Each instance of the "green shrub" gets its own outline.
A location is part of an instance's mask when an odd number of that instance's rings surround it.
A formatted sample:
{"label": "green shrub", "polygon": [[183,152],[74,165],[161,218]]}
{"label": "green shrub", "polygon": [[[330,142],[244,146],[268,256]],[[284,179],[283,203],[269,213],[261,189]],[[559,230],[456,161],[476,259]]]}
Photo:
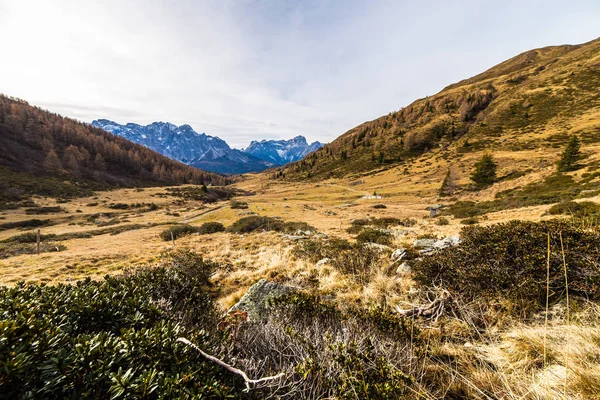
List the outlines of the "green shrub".
{"label": "green shrub", "polygon": [[418,222],[414,219],[410,218],[406,218],[400,219],[393,217],[381,217],[383,218],[360,219],[352,220],[351,225],[346,232],[355,234],[360,232],[364,227],[374,227],[379,228],[386,229],[392,226],[401,226],[408,227],[413,226]]}
{"label": "green shrub", "polygon": [[358,243],[374,243],[388,246],[392,244],[393,236],[389,233],[383,231],[379,229],[365,228],[357,235],[356,239]]}
{"label": "green shrub", "polygon": [[543,181],[529,184],[520,189],[513,189],[496,193],[496,200],[479,202],[467,201],[459,201],[444,208],[444,213],[453,215],[457,218],[464,218],[483,215],[487,213],[510,209],[568,201],[574,199],[584,190],[597,189],[594,181],[599,175],[594,173],[577,182],[570,175],[555,174],[548,177]]}
{"label": "green shrub", "polygon": [[192,253],[175,253],[166,263],[169,267],[148,268],[99,281],[85,280],[73,285],[60,284],[55,286],[18,283],[15,287],[0,287],[0,359],[4,360],[1,378],[3,398],[246,398],[241,379],[205,359],[195,351],[175,341],[182,336],[206,349],[215,348],[214,327],[217,321],[215,307],[203,288],[208,282],[206,278],[213,266]]}
{"label": "green shrub", "polygon": [[436,225],[441,226],[449,225],[449,220],[447,218],[443,217],[438,217],[436,220]]}
{"label": "green shrub", "polygon": [[233,209],[248,209],[248,203],[242,201],[236,200],[232,200],[230,203],[230,208]]}
{"label": "green shrub", "polygon": [[257,216],[250,216],[239,219],[235,222],[227,229],[229,232],[241,234],[254,232],[255,231],[280,231],[283,226],[283,221],[269,217]]}
{"label": "green shrub", "polygon": [[171,226],[164,230],[159,235],[161,239],[165,241],[169,241],[175,239],[198,232],[197,228],[190,225],[184,224],[180,224]]}
{"label": "green shrub", "polygon": [[577,202],[571,201],[567,201],[552,206],[547,212],[551,215],[559,215],[563,214],[578,218],[588,216],[597,215],[600,211],[600,204],[588,201]]}
{"label": "green shrub", "polygon": [[52,220],[46,220],[33,219],[29,220],[26,220],[6,223],[0,224],[0,231],[5,230],[18,228],[23,229],[29,229],[38,227],[47,226],[52,224]]}
{"label": "green shrub", "polygon": [[291,221],[285,222],[277,218],[266,217],[262,216],[248,216],[240,219],[233,223],[227,230],[228,232],[241,234],[250,233],[257,231],[272,231],[290,233],[294,233],[299,230],[304,231],[316,232],[316,229],[304,222],[293,222]]}
{"label": "green shrub", "polygon": [[566,289],[560,243],[560,234],[563,241],[568,273],[569,293],[592,299],[600,298],[600,234],[583,230],[563,221],[553,220],[540,223],[516,221],[484,227],[464,227],[461,233],[462,243],[456,247],[447,248],[431,256],[425,257],[414,265],[415,279],[423,285],[441,285],[457,295],[472,299],[481,298],[508,299],[521,308],[535,309],[545,306],[546,290],[547,234],[551,239],[550,278],[550,301],[558,301],[564,297]]}
{"label": "green shrub", "polygon": [[210,234],[219,232],[223,232],[226,230],[225,227],[222,223],[216,222],[206,222],[199,227],[197,231],[201,234]]}
{"label": "green shrub", "polygon": [[459,221],[464,225],[474,225],[479,223],[480,222],[478,217],[469,217]]}

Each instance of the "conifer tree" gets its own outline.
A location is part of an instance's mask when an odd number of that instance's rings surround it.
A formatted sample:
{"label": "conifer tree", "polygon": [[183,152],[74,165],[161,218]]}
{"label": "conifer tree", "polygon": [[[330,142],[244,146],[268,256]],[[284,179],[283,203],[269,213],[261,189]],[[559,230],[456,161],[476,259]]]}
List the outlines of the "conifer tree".
{"label": "conifer tree", "polygon": [[580,147],[580,142],[577,136],[573,135],[569,141],[557,165],[558,172],[565,172],[571,170],[578,159]]}
{"label": "conifer tree", "polygon": [[496,178],[496,170],[497,166],[490,153],[485,153],[479,161],[475,165],[475,170],[471,176],[471,180],[480,186],[484,186],[492,184]]}
{"label": "conifer tree", "polygon": [[46,172],[50,173],[54,173],[61,172],[63,169],[62,163],[61,163],[60,159],[57,154],[54,150],[50,150],[47,154],[43,164],[43,166]]}

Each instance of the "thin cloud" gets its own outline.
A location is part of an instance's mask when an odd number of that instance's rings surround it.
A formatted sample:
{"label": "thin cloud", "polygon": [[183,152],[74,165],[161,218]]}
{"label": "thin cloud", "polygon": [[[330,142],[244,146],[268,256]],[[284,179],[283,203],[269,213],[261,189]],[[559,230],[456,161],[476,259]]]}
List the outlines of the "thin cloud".
{"label": "thin cloud", "polygon": [[251,140],[305,135],[309,141],[330,141],[357,124],[398,109],[418,98],[436,93],[448,84],[475,74],[522,51],[553,44],[586,42],[597,37],[600,3],[589,1],[562,2],[556,1],[487,2],[471,1],[418,3],[386,0],[367,2],[356,0],[310,0],[298,2],[272,0],[170,1],[120,1],[84,2],[73,0],[4,0],[0,5],[0,36],[4,38],[0,91],[86,122],[99,118],[145,124],[159,120],[192,125],[195,130],[226,139],[233,147],[246,147]]}

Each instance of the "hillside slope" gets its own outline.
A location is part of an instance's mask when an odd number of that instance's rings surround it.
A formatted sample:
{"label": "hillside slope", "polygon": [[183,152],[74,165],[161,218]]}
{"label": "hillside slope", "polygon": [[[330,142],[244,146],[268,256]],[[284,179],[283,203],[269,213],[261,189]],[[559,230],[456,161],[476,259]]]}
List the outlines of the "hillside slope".
{"label": "hillside slope", "polygon": [[202,183],[220,185],[230,182],[225,177],[196,169],[170,159],[144,147],[85,124],[32,106],[25,102],[0,95],[0,172],[2,176],[0,183],[0,199],[19,196],[20,192],[59,196],[72,194],[87,188],[103,188],[153,184]]}
{"label": "hillside slope", "polygon": [[366,122],[350,130],[299,162],[275,171],[274,177],[284,176],[295,180],[307,178],[322,179],[334,177],[357,176],[404,164],[417,158],[426,159],[442,150],[448,160],[459,163],[465,153],[486,149],[497,151],[515,151],[563,144],[570,134],[579,134],[585,142],[600,140],[600,39],[580,45],[548,47],[525,52],[480,74],[447,87],[435,95],[417,100],[408,106],[372,121]]}

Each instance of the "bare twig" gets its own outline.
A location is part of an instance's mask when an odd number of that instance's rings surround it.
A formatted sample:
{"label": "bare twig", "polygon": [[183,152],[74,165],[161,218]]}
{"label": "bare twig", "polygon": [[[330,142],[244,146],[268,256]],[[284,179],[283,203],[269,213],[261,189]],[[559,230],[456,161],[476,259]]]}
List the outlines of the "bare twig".
{"label": "bare twig", "polygon": [[266,377],[254,380],[249,378],[245,372],[228,364],[221,360],[204,352],[198,347],[194,344],[188,340],[184,338],[178,338],[177,341],[187,345],[193,348],[197,351],[204,357],[209,360],[214,362],[219,365],[233,373],[240,375],[244,379],[246,386],[246,390],[249,391],[250,389],[250,384],[256,384],[272,380],[278,379],[284,376],[284,372],[274,376]]}
{"label": "bare twig", "polygon": [[449,299],[450,295],[448,291],[443,290],[440,295],[440,296],[433,300],[429,299],[430,304],[423,306],[416,307],[409,309],[401,309],[397,306],[396,310],[400,315],[407,316],[421,316],[430,318],[436,321],[440,318],[443,313],[445,301]]}

